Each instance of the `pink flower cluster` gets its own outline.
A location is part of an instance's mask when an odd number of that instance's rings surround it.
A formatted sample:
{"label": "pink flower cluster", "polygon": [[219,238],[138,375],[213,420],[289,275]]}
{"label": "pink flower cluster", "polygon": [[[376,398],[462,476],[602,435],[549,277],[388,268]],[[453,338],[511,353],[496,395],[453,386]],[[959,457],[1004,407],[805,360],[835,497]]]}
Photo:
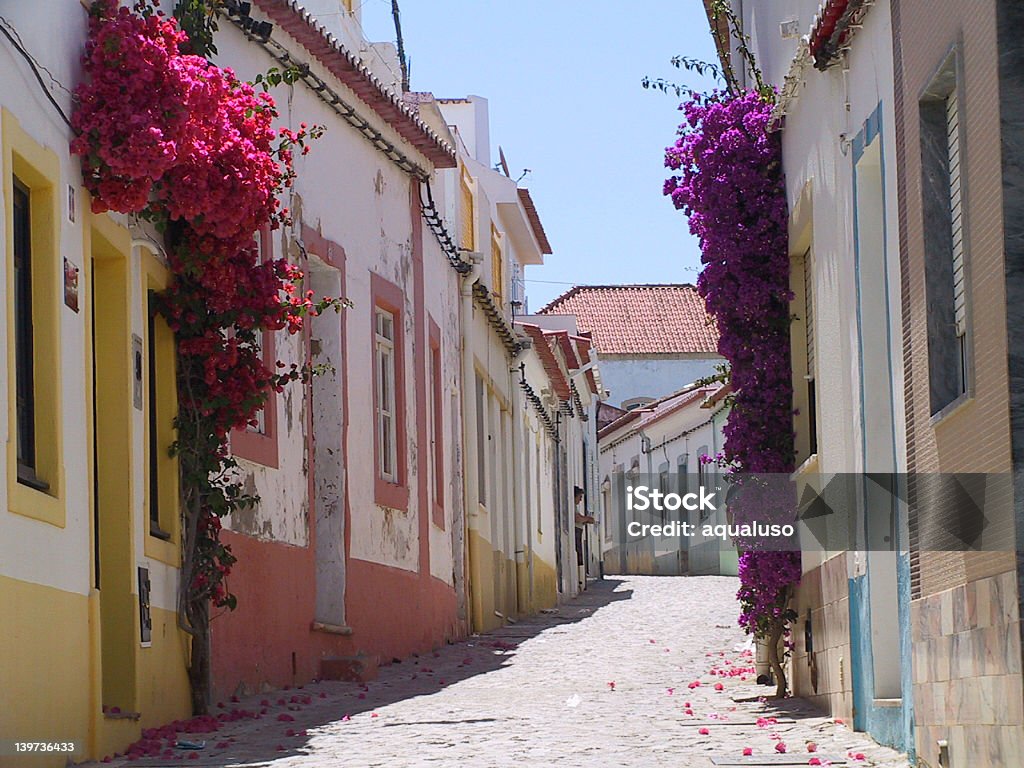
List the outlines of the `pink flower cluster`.
{"label": "pink flower cluster", "polygon": [[157,13],[139,15],[111,0],[97,0],[90,9],[88,38],[82,65],[88,79],[76,88],[77,106],[71,120],[77,136],[71,143],[72,152],[82,157],[84,184],[93,196],[93,211],[100,212],[109,209],[124,212],[140,212],[147,204],[152,188],[178,160],[180,148],[186,143],[193,115],[189,100],[191,76],[178,48],[187,39],[174,22]]}
{"label": "pink flower cluster", "polygon": [[[191,87],[201,94],[205,108],[194,112],[188,144],[180,160],[166,174],[164,203],[171,220],[187,220],[195,236],[215,240],[201,245],[198,250],[216,249],[230,251],[247,248],[254,232],[275,215],[278,203],[276,194],[281,174],[273,147],[278,135],[271,123],[277,114],[269,94],[255,92],[250,85],[239,82],[232,71],[211,65],[200,59],[203,65],[192,68]],[[179,57],[190,61],[198,57]]]}
{"label": "pink flower cluster", "polygon": [[[254,231],[274,216],[278,205],[275,192],[291,174],[282,174],[277,158],[290,168],[293,152],[287,147],[283,156],[274,146],[279,137],[271,122],[277,115],[272,98],[239,81],[231,69],[218,67],[199,56],[180,54],[188,38],[173,19],[144,6],[142,15],[117,5],[116,0],[96,0],[90,12],[90,34],[82,64],[87,78],[75,91],[79,103],[72,120],[77,135],[70,148],[82,158],[85,184],[94,197],[93,210],[138,213],[150,206],[174,220],[186,220],[196,236],[214,238],[217,242],[204,244],[203,250],[245,248]],[[298,135],[286,130],[285,141],[293,145]]]}
{"label": "pink flower cluster", "polygon": [[[753,91],[736,96],[717,93],[695,98],[680,107],[686,116],[675,144],[666,150],[665,165],[676,173],[665,181],[664,192],[688,216],[690,231],[700,239],[703,266],[697,286],[720,333],[719,351],[729,362],[734,401],[725,429],[724,460],[738,473],[789,473],[793,468],[792,386],[789,350],[789,269],[786,203],[779,137],[767,130],[772,104]],[[741,626],[762,635],[772,621],[783,619],[790,588],[800,579],[800,553],[744,551],[739,559]],[[737,519],[754,519],[763,509],[734,509]],[[740,494],[739,506],[757,504],[757,494]]]}

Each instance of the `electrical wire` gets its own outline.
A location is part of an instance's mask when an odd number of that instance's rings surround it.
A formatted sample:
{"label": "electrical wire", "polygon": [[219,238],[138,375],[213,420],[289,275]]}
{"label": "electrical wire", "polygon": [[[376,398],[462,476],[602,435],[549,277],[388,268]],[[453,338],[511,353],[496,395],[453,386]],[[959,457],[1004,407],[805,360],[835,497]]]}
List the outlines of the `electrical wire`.
{"label": "electrical wire", "polygon": [[62,107],[55,99],[50,89],[44,81],[40,69],[46,72],[52,82],[66,92],[70,93],[52,74],[46,67],[39,64],[27,50],[22,42],[16,30],[4,17],[0,16],[0,31],[5,36],[28,63],[39,85],[47,99],[53,106],[68,127],[72,127],[71,120]]}

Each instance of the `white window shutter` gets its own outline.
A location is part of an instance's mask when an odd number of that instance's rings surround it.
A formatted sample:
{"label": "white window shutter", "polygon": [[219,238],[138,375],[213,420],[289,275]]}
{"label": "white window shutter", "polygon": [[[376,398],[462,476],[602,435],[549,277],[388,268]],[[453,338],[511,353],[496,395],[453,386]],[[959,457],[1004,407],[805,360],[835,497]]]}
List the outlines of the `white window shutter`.
{"label": "white window shutter", "polygon": [[806,343],[807,375],[814,376],[815,369],[815,343],[813,285],[813,268],[811,256],[811,252],[807,251],[804,257],[803,264],[804,287],[805,293],[805,331]]}
{"label": "white window shutter", "polygon": [[966,287],[964,261],[964,250],[962,222],[963,218],[961,186],[961,147],[959,129],[958,98],[955,91],[946,98],[947,138],[949,165],[949,188],[952,235],[953,298],[956,335],[959,339],[966,335]]}

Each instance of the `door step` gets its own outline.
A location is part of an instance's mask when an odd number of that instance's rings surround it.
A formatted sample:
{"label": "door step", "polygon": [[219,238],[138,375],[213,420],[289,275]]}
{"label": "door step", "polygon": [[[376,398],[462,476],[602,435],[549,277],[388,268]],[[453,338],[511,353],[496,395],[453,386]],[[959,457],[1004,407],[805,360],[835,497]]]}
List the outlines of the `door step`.
{"label": "door step", "polygon": [[366,682],[376,679],[378,675],[378,666],[376,658],[367,656],[363,654],[348,657],[331,657],[322,659],[320,665],[320,678],[324,680],[331,680],[353,682]]}

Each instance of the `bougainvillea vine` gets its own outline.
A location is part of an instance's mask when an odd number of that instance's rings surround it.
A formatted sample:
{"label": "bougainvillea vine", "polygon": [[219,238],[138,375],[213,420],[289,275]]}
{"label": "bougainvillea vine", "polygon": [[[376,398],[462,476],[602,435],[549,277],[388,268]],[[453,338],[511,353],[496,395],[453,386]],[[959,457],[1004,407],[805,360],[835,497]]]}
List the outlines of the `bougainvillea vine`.
{"label": "bougainvillea vine", "polygon": [[[787,473],[793,471],[792,388],[789,348],[790,300],[786,204],[779,135],[767,131],[772,105],[770,89],[746,92],[718,92],[694,96],[680,107],[685,115],[676,143],[666,150],[666,166],[676,173],[665,182],[664,193],[688,216],[690,231],[699,238],[703,267],[697,286],[719,330],[719,352],[727,359],[733,392],[732,407],[724,431],[724,461],[739,481],[752,474]],[[776,650],[793,616],[788,604],[801,573],[799,552],[757,550],[751,542],[739,541],[740,623],[750,633],[767,640],[780,695],[786,693],[785,677]],[[766,506],[780,506],[776,498],[769,504],[757,492],[739,494],[729,511],[740,520],[764,515]]]}
{"label": "bougainvillea vine", "polygon": [[176,336],[178,401],[175,443],[169,448],[179,458],[183,521],[179,623],[193,638],[190,665],[194,709],[201,714],[208,706],[210,606],[231,609],[237,604],[226,583],[235,557],[220,538],[222,517],[259,500],[243,491],[228,445],[230,430],[255,425],[270,392],[309,374],[307,366],[264,361],[260,345],[264,331],[301,332],[304,317],[346,305],[341,299],[318,298],[302,288],[303,272],[285,258],[261,261],[257,233],[292,223],[278,200],[294,180],[294,154],[308,152],[307,140],[320,134],[320,127],[273,128],[277,113],[272,97],[190,51],[189,38],[172,19],[144,1],[126,9],[114,0],[96,0],[92,3],[83,66],[85,78],[76,91],[72,153],[79,155],[94,212],[112,211],[139,216],[163,233],[172,281],[156,298],[156,308]]}

